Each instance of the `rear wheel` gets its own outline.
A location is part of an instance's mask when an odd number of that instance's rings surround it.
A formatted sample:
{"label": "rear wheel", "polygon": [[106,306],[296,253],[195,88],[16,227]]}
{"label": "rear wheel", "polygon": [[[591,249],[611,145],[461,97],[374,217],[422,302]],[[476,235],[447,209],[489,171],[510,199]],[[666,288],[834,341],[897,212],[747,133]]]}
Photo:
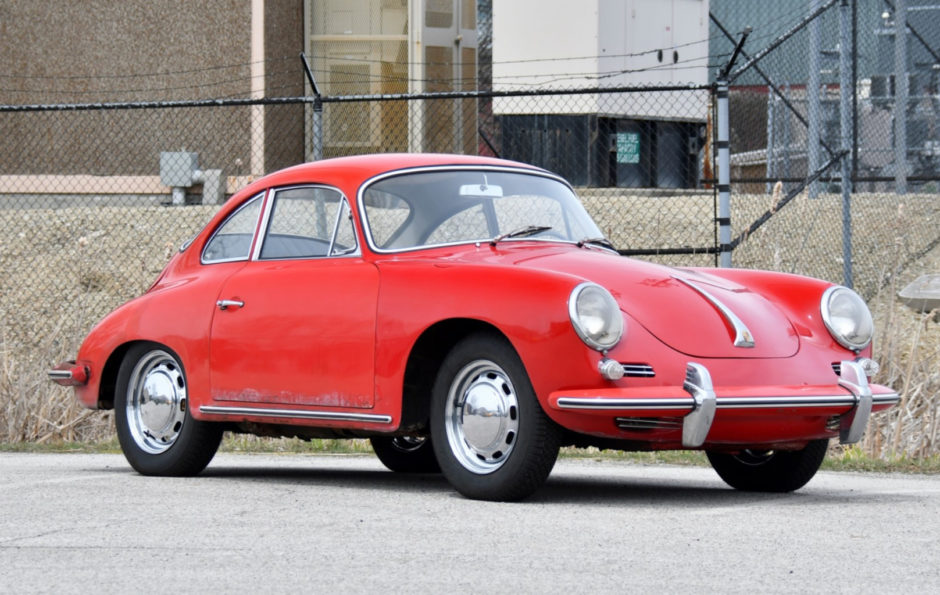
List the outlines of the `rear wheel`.
{"label": "rear wheel", "polygon": [[445,358],[433,387],[431,413],[432,442],[443,474],[460,493],[469,498],[500,501],[520,500],[530,495],[544,483],[554,464],[559,450],[560,431],[542,410],[521,361],[513,348],[504,338],[489,334],[477,334],[466,338],[456,345]]}
{"label": "rear wheel", "polygon": [[426,437],[408,436],[388,437],[372,437],[370,442],[377,457],[389,470],[404,473],[439,473],[440,469],[430,439]]}
{"label": "rear wheel", "polygon": [[804,486],[816,473],[825,457],[828,446],[828,439],[823,439],[810,442],[803,449],[795,451],[771,451],[747,450],[734,454],[707,452],[708,460],[720,477],[730,486],[742,491],[771,492],[787,492],[794,491]]}
{"label": "rear wheel", "polygon": [[195,420],[190,415],[185,371],[178,358],[167,349],[155,344],[147,343],[133,346],[125,356],[118,373],[114,403],[116,428],[123,453],[133,468],[144,475],[184,476],[196,474],[203,470],[213,457],[220,443],[223,431],[221,425]]}

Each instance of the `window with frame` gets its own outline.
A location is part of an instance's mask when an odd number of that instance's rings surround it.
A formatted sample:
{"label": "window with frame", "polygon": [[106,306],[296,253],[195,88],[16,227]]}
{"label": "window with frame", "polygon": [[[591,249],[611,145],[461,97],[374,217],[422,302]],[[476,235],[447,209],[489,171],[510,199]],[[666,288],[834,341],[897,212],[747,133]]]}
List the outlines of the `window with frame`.
{"label": "window with frame", "polygon": [[263,193],[254,197],[233,213],[227,219],[218,229],[206,245],[202,255],[202,262],[206,264],[246,260],[250,257],[251,247],[261,210]]}
{"label": "window with frame", "polygon": [[357,244],[350,209],[344,196],[336,189],[310,186],[285,189],[276,191],[260,253],[260,259],[301,259],[352,254],[357,252]]}

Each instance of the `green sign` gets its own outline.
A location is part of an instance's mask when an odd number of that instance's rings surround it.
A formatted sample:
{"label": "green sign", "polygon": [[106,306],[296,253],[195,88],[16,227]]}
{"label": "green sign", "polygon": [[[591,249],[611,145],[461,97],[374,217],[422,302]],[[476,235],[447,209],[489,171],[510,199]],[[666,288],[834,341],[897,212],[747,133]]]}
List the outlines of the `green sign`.
{"label": "green sign", "polygon": [[638,164],[640,161],[640,137],[639,133],[631,132],[625,132],[623,133],[617,133],[616,137],[617,157],[617,162],[625,164]]}

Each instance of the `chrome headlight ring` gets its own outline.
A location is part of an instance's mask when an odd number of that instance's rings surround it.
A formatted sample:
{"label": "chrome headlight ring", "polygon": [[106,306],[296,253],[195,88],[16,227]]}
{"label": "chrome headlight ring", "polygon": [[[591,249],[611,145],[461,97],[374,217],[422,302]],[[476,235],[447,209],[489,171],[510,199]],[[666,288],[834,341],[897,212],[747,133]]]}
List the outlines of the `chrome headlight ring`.
{"label": "chrome headlight ring", "polygon": [[568,304],[569,316],[574,329],[585,344],[598,351],[605,352],[618,344],[624,333],[624,319],[617,302],[608,290],[595,283],[585,282],[575,287],[569,298]]}
{"label": "chrome headlight ring", "polygon": [[833,286],[826,290],[821,299],[820,309],[823,321],[833,338],[842,346],[856,352],[860,351],[871,343],[874,332],[874,326],[871,314],[863,299],[851,289],[841,286]]}

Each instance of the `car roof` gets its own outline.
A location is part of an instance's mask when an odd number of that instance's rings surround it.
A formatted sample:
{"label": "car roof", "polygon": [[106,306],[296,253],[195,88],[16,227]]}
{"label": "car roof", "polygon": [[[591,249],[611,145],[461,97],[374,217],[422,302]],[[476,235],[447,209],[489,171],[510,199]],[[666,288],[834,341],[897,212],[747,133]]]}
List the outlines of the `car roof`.
{"label": "car roof", "polygon": [[304,163],[274,172],[258,179],[239,193],[243,196],[245,192],[254,193],[266,187],[303,183],[320,178],[341,176],[349,179],[354,178],[364,180],[386,172],[421,167],[466,166],[510,167],[522,168],[534,171],[544,171],[531,165],[513,161],[489,157],[448,154],[388,153],[339,157]]}

